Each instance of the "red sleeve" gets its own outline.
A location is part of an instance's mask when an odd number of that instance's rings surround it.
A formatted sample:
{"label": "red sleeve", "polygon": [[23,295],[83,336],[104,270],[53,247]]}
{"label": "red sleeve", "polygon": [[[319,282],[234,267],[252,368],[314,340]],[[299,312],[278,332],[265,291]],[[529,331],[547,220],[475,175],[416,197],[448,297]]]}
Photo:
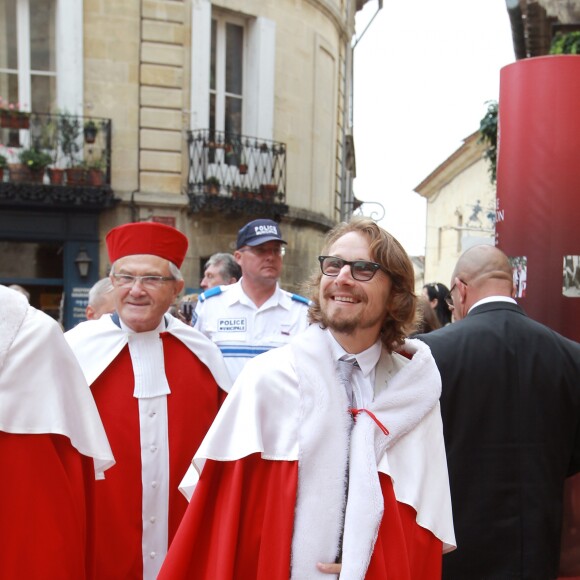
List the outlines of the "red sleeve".
{"label": "red sleeve", "polygon": [[263,460],[258,453],[237,461],[227,462],[207,461],[193,496],[163,565],[158,580],[196,579],[221,580],[236,578],[250,578],[258,580],[287,580],[290,573],[290,555],[298,470],[297,462]]}
{"label": "red sleeve", "polygon": [[411,506],[398,502],[395,497],[391,479],[387,475],[380,473],[380,481],[384,499],[384,512],[373,554],[366,576],[366,580],[440,580],[442,572],[442,542],[438,539],[428,530],[418,525],[416,521],[416,512]]}
{"label": "red sleeve", "polygon": [[48,434],[38,435],[0,433],[0,455],[3,467],[0,482],[0,567],[2,578],[25,578],[29,580],[39,580],[47,578],[58,578],[64,580],[80,580],[93,577],[92,522],[94,471],[92,459],[82,456],[65,436]]}

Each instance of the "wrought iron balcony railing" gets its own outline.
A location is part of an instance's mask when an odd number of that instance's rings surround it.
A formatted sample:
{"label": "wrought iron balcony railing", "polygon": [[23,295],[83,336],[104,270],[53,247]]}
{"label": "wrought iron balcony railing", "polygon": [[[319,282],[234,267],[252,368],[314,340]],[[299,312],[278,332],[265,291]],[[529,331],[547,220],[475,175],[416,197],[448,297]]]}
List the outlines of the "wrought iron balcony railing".
{"label": "wrought iron balcony railing", "polygon": [[110,185],[111,169],[111,120],[107,119],[63,114],[46,114],[0,109],[0,203],[4,205],[44,205],[77,206],[109,207],[115,202]]}
{"label": "wrought iron balcony railing", "polygon": [[188,187],[191,211],[209,210],[267,214],[283,214],[287,212],[286,199],[286,145],[282,143],[232,133],[210,130],[188,131],[189,162]]}

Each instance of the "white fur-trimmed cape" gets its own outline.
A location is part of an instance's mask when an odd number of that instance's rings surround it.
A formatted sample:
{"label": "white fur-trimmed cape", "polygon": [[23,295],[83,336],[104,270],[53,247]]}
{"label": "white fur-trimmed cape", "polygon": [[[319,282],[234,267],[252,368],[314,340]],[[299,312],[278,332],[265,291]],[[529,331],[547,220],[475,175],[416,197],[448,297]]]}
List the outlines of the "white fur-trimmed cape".
{"label": "white fur-trimmed cape", "polygon": [[13,290],[0,286],[0,431],[16,434],[45,434],[52,433],[66,436],[80,453],[94,459],[97,476],[101,476],[103,471],[114,464],[113,456],[95,404],[78,363],[64,340],[61,329],[55,321],[42,312],[30,306],[24,296]]}
{"label": "white fur-trimmed cape", "polygon": [[[378,477],[379,471],[391,476],[396,499],[416,509],[418,525],[428,529],[443,542],[445,552],[455,547],[447,470],[438,400],[441,387],[439,374],[428,347],[418,341],[407,341],[404,348],[413,358],[389,379],[385,389],[376,388],[388,378],[385,369],[392,365],[392,356],[384,350],[376,369],[375,390],[380,393],[368,409],[390,431],[387,437],[368,414],[359,414],[352,432],[345,391],[340,385],[330,350],[327,332],[313,325],[290,344],[255,358],[246,365],[196,455],[194,463],[199,470],[206,458],[229,462],[259,451],[264,459],[299,461],[298,485],[292,551],[292,578],[329,578],[315,570],[316,561],[333,562],[337,554],[343,523],[345,517],[341,579],[364,578],[373,550],[382,516],[383,500]],[[350,464],[348,501],[345,509],[347,458]]]}
{"label": "white fur-trimmed cape", "polygon": [[[128,342],[128,332],[122,329],[114,323],[110,314],[106,314],[99,319],[80,323],[74,328],[65,333],[65,337],[73,350],[82,368],[88,383],[92,385],[102,372],[107,368]],[[176,337],[208,367],[217,383],[224,391],[229,392],[232,383],[219,348],[200,332],[171,316],[166,316],[167,327],[165,331]]]}

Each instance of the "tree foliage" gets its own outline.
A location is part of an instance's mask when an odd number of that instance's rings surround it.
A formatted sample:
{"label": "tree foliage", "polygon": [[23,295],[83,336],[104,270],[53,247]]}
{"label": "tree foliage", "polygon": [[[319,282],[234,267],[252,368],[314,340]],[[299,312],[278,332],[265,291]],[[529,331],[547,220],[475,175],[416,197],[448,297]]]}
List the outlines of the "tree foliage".
{"label": "tree foliage", "polygon": [[486,144],[486,149],[483,157],[488,160],[490,177],[492,184],[496,182],[497,156],[498,113],[498,101],[487,101],[488,107],[486,113],[480,122],[480,126],[479,130],[480,134],[479,142]]}
{"label": "tree foliage", "polygon": [[570,54],[580,54],[580,31],[572,31],[574,32],[563,33],[559,32],[554,36],[552,40],[549,54],[553,55]]}

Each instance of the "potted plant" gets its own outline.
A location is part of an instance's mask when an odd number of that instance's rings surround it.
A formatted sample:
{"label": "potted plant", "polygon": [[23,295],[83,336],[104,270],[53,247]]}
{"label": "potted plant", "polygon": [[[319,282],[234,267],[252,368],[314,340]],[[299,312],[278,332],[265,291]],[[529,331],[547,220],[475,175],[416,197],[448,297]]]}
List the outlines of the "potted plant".
{"label": "potted plant", "polygon": [[7,102],[0,97],[0,126],[5,128],[14,129],[28,129],[30,125],[30,112],[20,110],[20,103],[15,104]]}
{"label": "potted plant", "polygon": [[260,195],[262,200],[268,202],[272,202],[276,194],[277,194],[278,188],[276,184],[271,183],[269,184],[260,184]]}
{"label": "potted plant", "polygon": [[66,112],[59,115],[59,126],[60,146],[67,163],[66,178],[68,185],[82,185],[84,182],[85,171],[81,163],[80,155],[83,145],[83,135],[82,126],[80,118]]}
{"label": "potted plant", "polygon": [[47,167],[47,171],[51,185],[62,185],[64,182],[65,170],[61,168],[55,167]]}
{"label": "potted plant", "polygon": [[42,183],[46,167],[52,162],[51,156],[39,149],[33,147],[20,151],[19,158],[24,170],[24,176],[25,180],[37,183]]}
{"label": "potted plant", "polygon": [[220,190],[220,186],[221,184],[218,178],[214,176],[211,176],[205,179],[205,188],[206,192],[210,195],[218,195]]}
{"label": "potted plant", "polygon": [[90,158],[85,162],[86,178],[88,185],[97,187],[104,185],[105,177],[104,171],[106,168],[106,160],[103,155],[97,158]]}
{"label": "potted plant", "polygon": [[92,120],[90,120],[85,123],[83,131],[85,143],[90,144],[94,144],[99,130],[97,124]]}

